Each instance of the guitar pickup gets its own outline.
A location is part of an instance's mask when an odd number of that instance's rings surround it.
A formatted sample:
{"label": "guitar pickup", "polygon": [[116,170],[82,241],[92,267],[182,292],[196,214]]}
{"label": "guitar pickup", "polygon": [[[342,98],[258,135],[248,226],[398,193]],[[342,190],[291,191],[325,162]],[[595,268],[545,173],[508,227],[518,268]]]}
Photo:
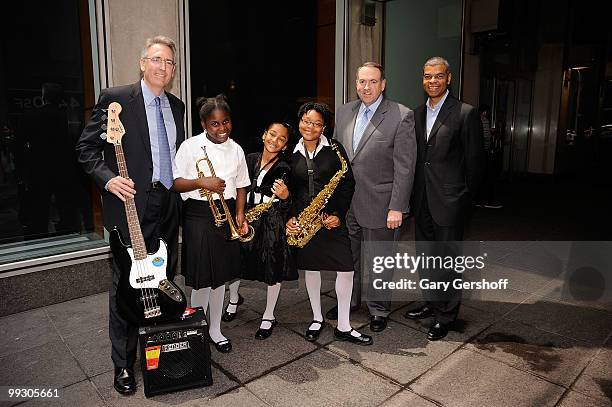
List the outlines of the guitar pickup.
{"label": "guitar pickup", "polygon": [[153,275],[147,275],[149,276],[140,277],[136,279],[136,283],[143,283],[149,281],[154,280],[155,276]]}

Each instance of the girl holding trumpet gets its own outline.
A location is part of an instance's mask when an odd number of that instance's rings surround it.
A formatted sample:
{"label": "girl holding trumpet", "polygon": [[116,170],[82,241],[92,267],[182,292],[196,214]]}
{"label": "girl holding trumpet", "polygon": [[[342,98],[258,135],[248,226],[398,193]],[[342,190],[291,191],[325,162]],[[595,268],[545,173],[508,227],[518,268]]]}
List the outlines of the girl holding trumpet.
{"label": "girl holding trumpet", "polygon": [[[232,347],[230,340],[222,335],[220,327],[226,283],[240,276],[240,244],[238,240],[227,240],[227,229],[233,215],[240,235],[247,233],[248,226],[245,220],[244,210],[246,198],[246,188],[250,183],[244,152],[238,144],[229,138],[232,130],[231,112],[225,96],[219,95],[200,101],[200,118],[204,132],[188,139],[180,146],[175,159],[174,190],[180,193],[184,201],[183,210],[182,269],[186,284],[192,287],[191,306],[202,306],[209,316],[209,336],[218,351],[226,353],[231,351]],[[215,218],[226,215],[230,217],[220,227],[215,226]],[[230,213],[225,213],[223,205],[219,201],[222,193]],[[214,213],[212,204],[217,204],[217,217]],[[207,202],[211,196],[215,202]]]}

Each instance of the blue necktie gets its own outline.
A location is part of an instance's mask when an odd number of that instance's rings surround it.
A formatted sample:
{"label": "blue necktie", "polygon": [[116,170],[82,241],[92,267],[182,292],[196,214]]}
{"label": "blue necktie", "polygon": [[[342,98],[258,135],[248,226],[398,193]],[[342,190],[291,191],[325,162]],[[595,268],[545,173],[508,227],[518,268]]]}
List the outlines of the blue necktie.
{"label": "blue necktie", "polygon": [[353,138],[353,151],[356,152],[360,141],[363,135],[369,121],[368,115],[371,110],[367,106],[362,115],[359,117],[355,126]]}
{"label": "blue necktie", "polygon": [[168,139],[161,107],[161,102],[159,97],[154,97],[157,113],[157,129],[159,153],[159,159],[160,181],[167,189],[171,188],[173,183],[172,164]]}

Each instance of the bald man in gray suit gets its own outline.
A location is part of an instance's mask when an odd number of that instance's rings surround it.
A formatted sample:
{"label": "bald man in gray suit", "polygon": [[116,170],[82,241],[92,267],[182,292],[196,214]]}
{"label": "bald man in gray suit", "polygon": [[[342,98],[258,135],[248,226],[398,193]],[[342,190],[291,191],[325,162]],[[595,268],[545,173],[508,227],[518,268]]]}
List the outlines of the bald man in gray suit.
{"label": "bald man in gray suit", "polygon": [[[347,103],[337,109],[334,138],[344,146],[350,159],[356,183],[355,191],[347,218],[355,269],[351,307],[352,312],[360,307],[362,286],[362,263],[362,242],[396,242],[400,236],[400,227],[408,211],[413,182],[416,159],[416,143],[413,112],[405,106],[386,99],[383,94],[386,84],[383,66],[373,62],[367,62],[357,69],[356,87],[359,100]],[[390,312],[390,295],[378,293],[374,300],[368,299],[367,304],[371,316],[370,329],[375,332],[383,331],[387,325],[387,318]],[[392,271],[377,277],[389,281],[392,277]],[[331,309],[326,316],[332,320],[338,309]]]}

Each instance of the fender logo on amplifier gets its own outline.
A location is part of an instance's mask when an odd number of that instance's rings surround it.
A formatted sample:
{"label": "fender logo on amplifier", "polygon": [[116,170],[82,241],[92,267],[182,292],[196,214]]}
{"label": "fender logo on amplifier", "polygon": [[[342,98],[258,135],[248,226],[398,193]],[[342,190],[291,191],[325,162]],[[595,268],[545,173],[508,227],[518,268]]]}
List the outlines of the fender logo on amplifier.
{"label": "fender logo on amplifier", "polygon": [[162,345],[161,352],[170,352],[183,350],[187,349],[191,349],[188,341],[183,341],[185,342],[181,342],[166,344]]}

